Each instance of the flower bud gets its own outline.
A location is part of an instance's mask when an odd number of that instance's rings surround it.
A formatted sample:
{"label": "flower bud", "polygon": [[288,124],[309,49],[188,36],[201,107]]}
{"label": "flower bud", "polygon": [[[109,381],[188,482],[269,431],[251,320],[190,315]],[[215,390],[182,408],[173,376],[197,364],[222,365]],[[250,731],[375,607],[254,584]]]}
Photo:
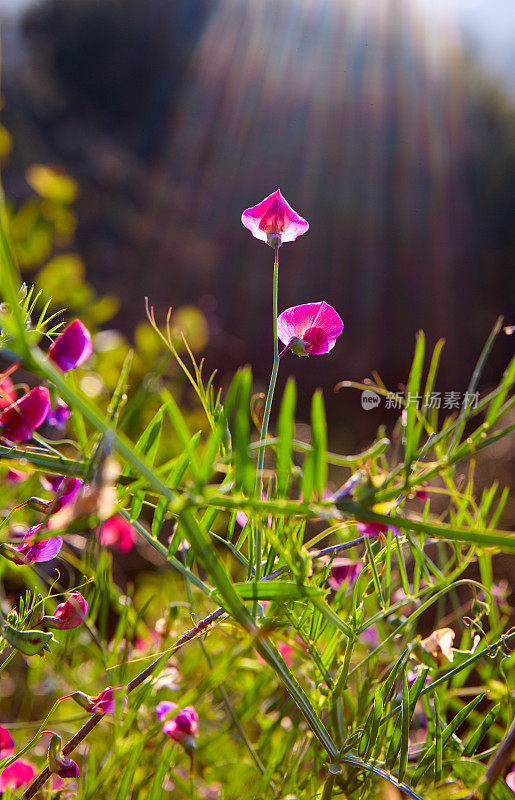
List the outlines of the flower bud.
{"label": "flower bud", "polygon": [[47,628],[63,630],[69,630],[80,626],[86,617],[88,605],[85,599],[80,592],[73,592],[68,600],[58,605],[53,616],[47,616],[42,619]]}
{"label": "flower bud", "polygon": [[48,766],[51,772],[56,774],[62,778],[77,778],[79,775],[79,769],[77,765],[73,760],[62,753],[62,741],[60,736],[53,732],[49,731],[42,732],[51,735],[47,756],[48,762]]}
{"label": "flower bud", "polygon": [[92,352],[92,347],[91,336],[89,332],[79,319],[74,319],[61,333],[55,340],[49,349],[48,353],[48,357],[64,372],[75,368],[83,363],[88,359]]}
{"label": "flower bud", "polygon": [[49,644],[56,641],[51,633],[38,630],[18,630],[6,624],[2,630],[2,635],[9,644],[17,650],[28,656],[37,655],[43,656],[45,650],[50,650]]}

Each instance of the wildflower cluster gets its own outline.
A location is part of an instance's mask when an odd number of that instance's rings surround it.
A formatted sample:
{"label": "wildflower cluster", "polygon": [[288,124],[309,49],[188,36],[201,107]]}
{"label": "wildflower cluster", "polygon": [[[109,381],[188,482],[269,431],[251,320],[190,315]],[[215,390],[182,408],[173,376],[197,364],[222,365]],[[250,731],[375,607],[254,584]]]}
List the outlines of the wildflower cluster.
{"label": "wildflower cluster", "polygon": [[[326,300],[304,302],[278,313],[279,248],[307,233],[309,226],[278,190],[242,213],[244,227],[274,250],[272,286],[273,365],[264,407],[253,394],[250,370],[240,369],[224,392],[218,391],[168,317],[164,330],[147,303],[148,317],[159,344],[151,379],[131,383],[131,352],[117,362],[117,380],[103,382],[95,371],[102,348],[78,318],[39,348],[46,314],[34,325],[13,255],[6,249],[0,318],[6,367],[0,378],[0,458],[2,467],[0,681],[8,690],[26,676],[24,703],[5,702],[0,730],[0,793],[22,789],[27,800],[48,789],[52,796],[181,798],[321,796],[326,800],[343,793],[351,800],[380,796],[385,781],[414,800],[499,791],[500,800],[514,785],[509,748],[513,691],[508,678],[515,640],[506,586],[494,583],[493,556],[515,551],[514,535],[498,528],[509,495],[496,484],[477,493],[473,485],[476,454],[512,431],[500,421],[513,407],[514,360],[495,389],[439,420],[437,409],[403,401],[391,440],[383,428],[363,452],[341,456],[330,447],[322,391],[313,394],[309,426],[296,426],[297,386],[291,377],[275,409],[274,396],[278,371],[297,365],[288,353],[304,357],[331,354],[343,330],[343,319]],[[418,398],[433,394],[441,343],[435,347],[424,379],[425,337],[419,334],[404,396]],[[499,321],[479,361],[466,395],[477,394],[480,369],[502,325]],[[392,395],[377,375],[366,383],[342,382],[388,398]],[[188,410],[188,391],[176,399],[180,379],[190,384],[201,409]],[[39,377],[31,389],[12,381],[20,370]],[[102,385],[92,397],[82,388]]]}

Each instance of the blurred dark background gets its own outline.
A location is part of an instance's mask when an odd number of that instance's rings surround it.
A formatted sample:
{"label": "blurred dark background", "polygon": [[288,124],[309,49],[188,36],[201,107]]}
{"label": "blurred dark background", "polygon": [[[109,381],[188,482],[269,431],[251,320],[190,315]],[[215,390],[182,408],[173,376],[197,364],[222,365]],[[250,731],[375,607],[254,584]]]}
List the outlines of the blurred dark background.
{"label": "blurred dark background", "polygon": [[[424,328],[430,344],[447,339],[438,388],[463,392],[480,350],[499,313],[514,324],[515,180],[515,24],[512,1],[431,3],[420,0],[68,0],[2,1],[4,123],[16,142],[4,172],[7,194],[20,203],[30,191],[23,175],[31,163],[61,164],[78,182],[76,249],[85,260],[88,279],[98,291],[117,293],[121,308],[111,324],[129,335],[144,315],[143,297],[148,295],[161,315],[171,305],[196,304],[206,316],[209,328],[208,365],[227,376],[243,363],[252,363],[259,387],[264,387],[270,368],[272,251],[251,237],[240,222],[241,211],[279,187],[292,205],[311,223],[309,234],[281,249],[280,308],[324,298],[338,309],[347,326],[334,352],[327,358],[284,361],[281,381],[292,371],[303,385],[300,414],[306,414],[312,390],[322,384],[329,402],[329,421],[350,450],[374,434],[377,424],[396,411],[363,412],[358,394],[332,393],[337,380],[363,378],[376,369],[391,389],[407,379],[417,329]],[[482,391],[499,376],[513,350],[513,338],[501,335],[483,378]]]}

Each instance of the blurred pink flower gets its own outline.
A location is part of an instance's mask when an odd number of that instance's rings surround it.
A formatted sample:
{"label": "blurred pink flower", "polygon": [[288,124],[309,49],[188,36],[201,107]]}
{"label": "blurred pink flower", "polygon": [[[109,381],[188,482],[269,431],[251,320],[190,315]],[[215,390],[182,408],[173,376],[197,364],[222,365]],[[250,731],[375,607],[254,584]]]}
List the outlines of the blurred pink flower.
{"label": "blurred pink flower", "polygon": [[5,758],[13,754],[14,750],[15,744],[14,740],[8,730],[2,726],[0,726],[0,759]]}
{"label": "blurred pink flower", "polygon": [[59,431],[64,431],[67,422],[71,415],[70,409],[63,401],[58,398],[54,407],[50,412],[47,420],[48,424],[53,426]]}
{"label": "blurred pink flower", "polygon": [[[278,651],[286,664],[289,668],[293,665],[295,657],[295,650],[292,646],[285,642],[280,642],[277,646]],[[257,658],[260,663],[264,664],[268,663],[258,653]]]}
{"label": "blurred pink flower", "polygon": [[181,743],[187,750],[195,747],[195,738],[198,732],[198,716],[196,710],[190,706],[183,709],[171,720],[165,722],[163,726],[163,732],[175,741]]}
{"label": "blurred pink flower", "polygon": [[42,386],[36,386],[14,403],[5,409],[0,415],[0,431],[2,436],[13,442],[22,442],[30,439],[34,430],[41,426],[46,419],[50,410],[50,399],[48,389]]}
{"label": "blurred pink flower", "polygon": [[136,540],[136,532],[127,520],[119,514],[107,520],[102,524],[100,534],[100,542],[105,545],[110,546],[115,546],[118,551],[122,553],[127,553],[132,549]]}
{"label": "blurred pink flower", "polygon": [[57,606],[53,616],[45,616],[42,621],[47,627],[62,630],[66,630],[73,629],[81,625],[87,614],[87,602],[80,592],[76,591],[71,594],[70,598]]}
{"label": "blurred pink flower", "polygon": [[515,764],[514,764],[510,773],[507,774],[505,779],[508,786],[514,793],[515,791]]}
{"label": "blurred pink flower", "polygon": [[177,708],[177,704],[170,701],[161,701],[156,707],[156,713],[158,721],[163,721]]}
{"label": "blurred pink flower", "polygon": [[20,758],[0,773],[0,793],[7,789],[17,789],[30,783],[36,775],[36,769],[28,762]]}
{"label": "blurred pink flower", "polygon": [[92,352],[92,347],[91,336],[89,332],[79,319],[74,319],[59,335],[55,340],[49,349],[48,354],[49,358],[64,372],[75,368],[85,362]]}
{"label": "blurred pink flower", "polygon": [[10,468],[9,468],[5,477],[5,480],[8,484],[15,485],[26,480],[29,477],[27,473],[23,472]]}
{"label": "blurred pink flower", "polygon": [[277,323],[278,337],[287,347],[291,347],[294,352],[299,355],[315,355],[328,353],[334,346],[337,339],[342,332],[344,325],[342,320],[335,310],[324,301],[295,306],[287,309],[279,315]]}
{"label": "blurred pink flower", "polygon": [[0,410],[8,407],[13,404],[16,400],[17,396],[14,386],[10,377],[7,376],[0,380]]}
{"label": "blurred pink flower", "polygon": [[393,526],[389,526],[381,523],[371,522],[358,522],[356,526],[361,536],[368,537],[374,537],[387,532],[390,527],[394,530]]}
{"label": "blurred pink flower", "polygon": [[335,592],[344,584],[347,583],[350,585],[355,582],[359,574],[363,568],[363,564],[361,560],[354,560],[342,557],[333,559],[330,569],[330,573],[326,581]]}
{"label": "blurred pink flower", "polygon": [[[41,479],[42,485],[47,489],[56,493],[61,492],[60,496],[52,509],[52,514],[55,514],[67,505],[73,503],[83,484],[83,480],[78,478],[59,476],[51,476],[50,481],[47,477]],[[47,501],[39,501],[42,506],[41,510],[45,511],[51,507],[54,502],[54,499]]]}
{"label": "blurred pink flower", "polygon": [[247,209],[243,212],[241,219],[242,223],[252,234],[255,238],[268,243],[274,243],[274,237],[278,237],[280,244],[293,241],[309,229],[309,223],[297,214],[281,194],[280,190],[276,190],[255,206]]}
{"label": "blurred pink flower", "polygon": [[36,539],[39,531],[43,529],[42,524],[29,529],[23,537],[22,543],[16,546],[16,549],[20,555],[20,559],[16,563],[25,564],[39,563],[49,561],[57,556],[62,546],[63,541],[60,536],[39,540]]}

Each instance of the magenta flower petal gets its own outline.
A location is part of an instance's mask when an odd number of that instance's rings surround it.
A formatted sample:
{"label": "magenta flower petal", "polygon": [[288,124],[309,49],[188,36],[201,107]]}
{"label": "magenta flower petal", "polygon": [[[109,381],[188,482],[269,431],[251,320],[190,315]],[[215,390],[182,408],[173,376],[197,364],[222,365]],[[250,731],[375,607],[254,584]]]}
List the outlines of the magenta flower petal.
{"label": "magenta flower petal", "polygon": [[8,730],[2,726],[0,726],[0,759],[5,758],[13,754],[15,746],[14,740]]}
{"label": "magenta flower petal", "polygon": [[6,375],[0,382],[0,410],[8,407],[13,404],[17,400],[17,395],[14,386],[10,377]]}
{"label": "magenta flower petal", "polygon": [[64,402],[59,399],[57,399],[55,407],[51,410],[47,419],[47,422],[59,431],[64,431],[67,422],[71,415],[71,412],[68,406]]}
{"label": "magenta flower petal", "polygon": [[65,481],[63,491],[56,504],[52,512],[53,514],[57,512],[74,501],[83,484],[83,480],[72,477],[62,479],[61,484],[58,488],[59,491]]}
{"label": "magenta flower petal", "polygon": [[337,311],[324,301],[295,306],[287,309],[279,315],[277,325],[279,339],[288,346],[293,338],[300,339],[304,344],[307,355],[314,355],[327,353],[333,348],[337,339],[343,330],[344,324]]}
{"label": "magenta flower petal", "polygon": [[116,707],[114,696],[114,688],[109,686],[98,695],[94,697],[89,698],[90,702],[87,709],[90,713],[97,714],[114,714]]}
{"label": "magenta flower petal", "polygon": [[77,591],[72,593],[69,599],[58,605],[52,617],[43,617],[47,627],[63,630],[73,629],[81,625],[87,614],[87,602],[80,592]]}
{"label": "magenta flower petal", "polygon": [[505,780],[509,788],[515,793],[515,765],[513,765],[512,770],[510,773],[508,773]]}
{"label": "magenta flower petal", "polygon": [[156,710],[157,720],[161,721],[165,720],[171,713],[173,711],[177,708],[177,704],[170,701],[162,701],[156,706]]}
{"label": "magenta flower petal", "polygon": [[19,759],[3,770],[0,774],[0,793],[7,789],[17,789],[30,783],[36,775],[36,770],[29,762]]}
{"label": "magenta flower petal", "polygon": [[197,713],[193,707],[185,707],[171,720],[164,723],[162,731],[175,741],[179,742],[186,747],[194,747],[194,741],[198,731],[198,717]]}
{"label": "magenta flower petal", "polygon": [[57,556],[62,546],[63,540],[58,536],[38,541],[34,538],[42,527],[40,525],[29,529],[25,535],[21,544],[16,547],[22,558],[21,563],[37,563],[49,561]]}
{"label": "magenta flower petal", "polygon": [[381,523],[371,522],[359,522],[356,526],[361,536],[369,537],[369,538],[377,536],[381,534],[381,533],[386,534],[390,527],[394,530],[393,526],[390,526]]}
{"label": "magenta flower petal", "polygon": [[89,332],[79,319],[74,319],[61,333],[55,340],[49,349],[48,354],[49,358],[62,370],[66,372],[79,366],[87,360],[92,352],[92,345],[91,336]]}
{"label": "magenta flower petal", "polygon": [[252,234],[256,238],[267,243],[270,236],[280,236],[281,243],[294,241],[299,236],[305,233],[309,228],[309,223],[294,211],[282,195],[280,190],[276,190],[257,205],[249,208],[244,211],[241,218],[243,224]]}
{"label": "magenta flower petal", "polygon": [[111,546],[115,546],[120,553],[127,553],[132,549],[136,540],[136,531],[125,518],[120,515],[116,515],[103,523],[100,534],[100,542],[105,545]]}
{"label": "magenta flower petal", "polygon": [[50,410],[50,401],[48,389],[42,386],[37,386],[27,393],[17,401],[3,411],[0,415],[0,427],[1,435],[12,442],[23,442],[31,438],[33,431],[43,424],[47,417]]}
{"label": "magenta flower petal", "polygon": [[355,582],[363,567],[363,563],[359,560],[355,561],[347,558],[335,558],[331,564],[330,573],[327,579],[328,584],[335,592],[345,583],[351,584]]}

